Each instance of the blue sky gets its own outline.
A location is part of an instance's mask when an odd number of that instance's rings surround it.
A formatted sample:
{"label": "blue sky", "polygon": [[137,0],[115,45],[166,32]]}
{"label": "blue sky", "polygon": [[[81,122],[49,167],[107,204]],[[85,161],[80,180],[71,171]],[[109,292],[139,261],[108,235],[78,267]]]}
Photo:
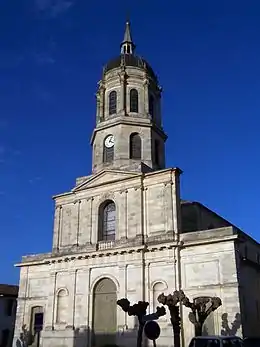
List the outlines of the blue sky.
{"label": "blue sky", "polygon": [[119,53],[119,45],[122,40],[126,15],[130,10],[133,36],[139,54],[145,57],[157,72],[164,91],[163,103],[164,127],[169,136],[167,143],[167,166],[179,166],[184,171],[182,179],[182,198],[200,201],[260,241],[258,225],[260,163],[259,159],[260,141],[260,44],[260,1],[207,0],[165,1],[134,0],[125,6],[122,1],[50,0],[0,0],[0,225],[1,235],[0,252],[1,256],[0,283],[18,283],[19,271],[12,266],[25,254],[44,252],[51,250],[53,218],[53,208],[52,195],[66,191],[73,187],[76,177],[88,174],[91,169],[91,150],[89,142],[95,119],[95,91],[104,64]]}

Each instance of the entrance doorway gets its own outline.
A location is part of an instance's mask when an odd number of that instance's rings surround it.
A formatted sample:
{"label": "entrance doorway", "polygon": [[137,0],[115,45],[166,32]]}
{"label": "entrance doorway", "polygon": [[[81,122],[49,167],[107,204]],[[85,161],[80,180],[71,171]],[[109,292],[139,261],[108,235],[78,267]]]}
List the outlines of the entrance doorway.
{"label": "entrance doorway", "polygon": [[92,347],[101,347],[105,345],[112,344],[116,344],[117,322],[117,289],[115,284],[112,280],[108,278],[104,278],[99,281],[96,285],[94,289],[93,298],[93,308],[92,341]]}

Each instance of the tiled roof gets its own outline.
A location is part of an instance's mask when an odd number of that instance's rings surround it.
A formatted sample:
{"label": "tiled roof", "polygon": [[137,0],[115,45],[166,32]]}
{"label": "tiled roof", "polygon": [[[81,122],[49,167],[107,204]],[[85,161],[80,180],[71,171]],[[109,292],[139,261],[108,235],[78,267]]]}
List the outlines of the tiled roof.
{"label": "tiled roof", "polygon": [[0,295],[8,296],[12,296],[17,297],[18,295],[18,293],[19,287],[16,285],[0,284]]}

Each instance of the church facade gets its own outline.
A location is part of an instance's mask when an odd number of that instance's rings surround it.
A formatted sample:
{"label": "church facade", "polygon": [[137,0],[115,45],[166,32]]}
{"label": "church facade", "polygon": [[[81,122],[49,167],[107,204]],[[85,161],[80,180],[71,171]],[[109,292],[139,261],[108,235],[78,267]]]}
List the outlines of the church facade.
{"label": "church facade", "polygon": [[[55,208],[52,252],[48,253],[25,256],[20,264],[20,278],[14,344],[24,326],[32,335],[29,344],[47,347],[65,347],[101,346],[112,343],[122,346],[129,346],[135,343],[137,328],[136,319],[127,315],[115,304],[118,299],[126,297],[133,303],[143,299],[150,303],[148,310],[152,314],[158,305],[157,298],[162,292],[168,294],[181,288],[190,299],[202,296],[219,296],[223,305],[207,318],[204,328],[204,334],[214,334],[255,336],[260,323],[259,290],[260,248],[258,243],[227,221],[199,203],[180,200],[180,178],[182,171],[178,168],[165,168],[165,144],[167,137],[162,126],[162,118],[160,104],[162,91],[155,73],[147,61],[135,54],[135,46],[131,37],[130,26],[127,22],[120,55],[105,66],[96,96],[97,101],[96,124],[91,140],[92,152],[92,173],[88,176],[78,178],[72,191],[54,196]],[[160,319],[161,335],[157,342],[159,346],[173,345],[172,329],[168,314]],[[186,346],[194,333],[194,328],[188,317],[189,311],[182,306],[182,345]]]}

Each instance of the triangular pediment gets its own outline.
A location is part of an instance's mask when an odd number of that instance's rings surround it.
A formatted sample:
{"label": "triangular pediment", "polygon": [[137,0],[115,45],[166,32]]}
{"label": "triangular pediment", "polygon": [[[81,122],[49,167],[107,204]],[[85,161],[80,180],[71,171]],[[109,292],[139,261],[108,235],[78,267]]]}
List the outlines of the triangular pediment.
{"label": "triangular pediment", "polygon": [[95,174],[88,178],[77,186],[72,190],[74,192],[84,190],[86,189],[95,187],[108,184],[119,181],[126,180],[132,178],[139,177],[141,173],[130,172],[126,171],[112,170],[102,170],[102,171],[96,174]]}

